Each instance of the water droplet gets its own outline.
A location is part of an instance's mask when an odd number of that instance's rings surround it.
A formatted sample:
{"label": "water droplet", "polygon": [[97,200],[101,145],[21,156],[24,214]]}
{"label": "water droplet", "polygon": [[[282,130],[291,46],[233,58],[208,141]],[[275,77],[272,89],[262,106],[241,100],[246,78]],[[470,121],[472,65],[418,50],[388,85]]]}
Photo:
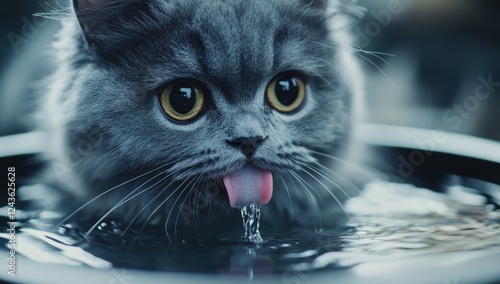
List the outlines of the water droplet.
{"label": "water droplet", "polygon": [[103,222],[96,228],[99,228],[97,229],[101,231],[105,230],[108,225],[107,223]]}
{"label": "water droplet", "polygon": [[241,208],[241,213],[243,221],[243,225],[245,233],[243,237],[244,239],[254,243],[262,243],[263,241],[259,231],[260,215],[260,205],[251,204]]}

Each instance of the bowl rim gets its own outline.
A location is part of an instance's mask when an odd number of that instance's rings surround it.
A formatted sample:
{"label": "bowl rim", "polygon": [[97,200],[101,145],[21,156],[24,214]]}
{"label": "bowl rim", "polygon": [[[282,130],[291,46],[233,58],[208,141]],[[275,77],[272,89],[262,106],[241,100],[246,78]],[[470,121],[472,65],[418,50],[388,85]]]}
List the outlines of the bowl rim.
{"label": "bowl rim", "polygon": [[496,163],[500,163],[500,142],[468,135],[453,133],[437,129],[427,129],[392,125],[365,123],[359,125],[355,130],[353,135],[355,141],[359,141],[359,143],[374,146],[378,146],[410,149],[455,155],[488,161]]}

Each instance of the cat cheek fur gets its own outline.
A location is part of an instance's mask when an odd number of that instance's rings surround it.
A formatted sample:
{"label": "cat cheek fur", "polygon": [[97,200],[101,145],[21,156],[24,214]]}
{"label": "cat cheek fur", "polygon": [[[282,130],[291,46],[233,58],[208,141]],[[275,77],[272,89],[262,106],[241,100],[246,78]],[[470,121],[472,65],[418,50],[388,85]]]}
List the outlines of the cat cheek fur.
{"label": "cat cheek fur", "polygon": [[[74,0],[75,14],[65,22],[55,45],[59,66],[53,76],[48,99],[42,115],[47,117],[41,128],[47,132],[52,151],[47,153],[48,160],[66,165],[68,179],[53,178],[55,185],[70,196],[78,196],[67,209],[68,213],[109,188],[162,166],[168,171],[172,185],[190,178],[218,179],[240,166],[246,160],[240,151],[226,144],[226,140],[239,137],[270,136],[255,153],[255,163],[260,167],[279,173],[297,169],[296,159],[313,162],[315,158],[310,150],[344,141],[349,135],[359,103],[360,75],[349,48],[349,38],[345,31],[334,27],[352,5],[348,0],[327,1],[291,0],[206,1],[198,0],[146,1]],[[209,92],[210,103],[202,117],[189,124],[175,124],[163,114],[158,104],[158,88],[177,78],[193,78],[205,84]],[[287,115],[272,110],[263,98],[266,86],[275,75],[290,70],[301,72],[308,78],[307,97],[304,107],[295,114]],[[82,210],[82,218],[99,218],[142,183],[132,182],[117,191],[113,191],[97,200]],[[287,215],[291,210],[285,190],[278,184],[275,195],[265,210]],[[152,198],[140,196],[133,200],[135,211],[127,203],[111,214],[130,221]],[[144,220],[166,196],[161,196],[140,217]],[[157,214],[164,217],[173,204],[169,200]],[[228,198],[223,194],[219,198],[226,211]],[[89,142],[90,148],[81,152],[82,141]],[[305,206],[307,213],[314,213],[310,206]],[[206,185],[199,183],[200,191]],[[302,193],[292,192],[296,197]],[[305,182],[311,178],[303,176]]]}

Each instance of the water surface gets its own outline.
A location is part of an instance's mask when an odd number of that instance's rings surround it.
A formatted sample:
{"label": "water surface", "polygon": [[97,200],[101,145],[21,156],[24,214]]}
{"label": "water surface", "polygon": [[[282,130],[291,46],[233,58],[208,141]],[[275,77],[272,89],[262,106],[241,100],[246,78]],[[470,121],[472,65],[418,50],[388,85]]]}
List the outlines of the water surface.
{"label": "water surface", "polygon": [[[55,229],[50,221],[53,213],[43,212],[44,220],[22,220],[17,234],[18,254],[39,263],[76,267],[89,267],[100,270],[123,269],[168,272],[180,272],[215,275],[239,275],[249,280],[269,276],[286,283],[305,283],[316,273],[347,271],[354,274],[366,276],[389,274],[431,264],[435,267],[451,267],[469,263],[489,255],[500,255],[500,214],[497,201],[499,196],[487,196],[472,189],[457,185],[450,186],[445,194],[407,184],[399,184],[377,181],[366,185],[361,195],[349,200],[345,207],[351,219],[346,225],[338,228],[297,229],[293,230],[276,228],[261,230],[262,239],[249,240],[242,238],[243,230],[229,230],[222,235],[201,234],[194,236],[179,236],[175,242],[169,242],[163,231],[145,231],[136,238],[122,237],[124,226],[111,220],[101,223],[89,237],[85,237],[85,232],[93,224],[81,224],[69,223]],[[3,247],[7,246],[8,234],[0,234]],[[253,224],[247,234],[258,232],[258,224]],[[492,192],[499,193],[498,186],[490,185],[496,187]],[[23,212],[19,212],[17,217],[22,219]],[[256,210],[248,216],[257,216]],[[245,222],[255,222],[250,217]],[[454,274],[449,279],[453,284]]]}

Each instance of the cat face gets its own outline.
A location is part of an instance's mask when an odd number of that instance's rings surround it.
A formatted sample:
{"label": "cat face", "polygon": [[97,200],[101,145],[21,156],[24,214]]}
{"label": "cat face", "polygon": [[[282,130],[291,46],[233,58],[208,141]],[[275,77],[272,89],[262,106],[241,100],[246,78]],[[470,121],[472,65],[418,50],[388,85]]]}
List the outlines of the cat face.
{"label": "cat face", "polygon": [[331,145],[344,139],[349,131],[353,107],[351,67],[346,63],[341,31],[332,30],[329,24],[334,18],[325,9],[323,1],[258,0],[246,1],[157,0],[153,1],[132,1],[126,4],[116,1],[75,1],[75,7],[83,33],[75,31],[75,23],[69,24],[75,49],[71,62],[73,71],[67,74],[68,87],[60,101],[64,126],[64,144],[71,145],[79,134],[95,128],[102,130],[102,142],[94,152],[82,158],[74,170],[86,180],[109,178],[123,172],[154,168],[170,163],[169,170],[177,180],[201,176],[205,179],[221,179],[248,165],[259,170],[276,174],[297,170],[314,159],[310,150]]}

